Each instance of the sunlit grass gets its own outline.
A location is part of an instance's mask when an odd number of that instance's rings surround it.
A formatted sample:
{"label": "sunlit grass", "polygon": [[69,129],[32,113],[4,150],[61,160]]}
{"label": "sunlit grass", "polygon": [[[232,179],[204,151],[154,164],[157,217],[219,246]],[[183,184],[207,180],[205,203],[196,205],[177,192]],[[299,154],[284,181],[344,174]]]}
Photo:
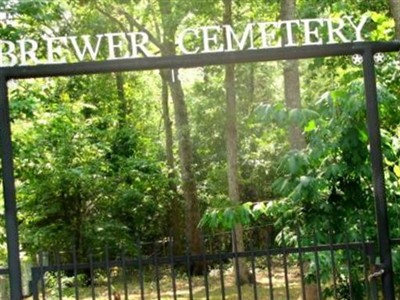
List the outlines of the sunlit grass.
{"label": "sunlit grass", "polygon": [[[154,278],[148,277],[143,280],[143,291],[141,290],[139,277],[137,273],[126,277],[126,284],[125,286],[123,278],[120,274],[112,279],[112,283],[108,289],[107,281],[97,283],[94,288],[90,287],[79,287],[77,291],[80,299],[87,300],[93,299],[108,300],[111,290],[111,296],[115,290],[121,295],[121,299],[124,299],[126,289],[127,293],[128,299],[162,299],[190,299],[190,293],[193,299],[222,299],[223,293],[226,300],[237,299],[240,292],[242,299],[256,299],[255,294],[260,299],[270,299],[270,284],[267,270],[257,269],[255,275],[256,279],[256,283],[246,284],[239,287],[235,284],[235,277],[232,268],[223,272],[223,280],[221,280],[221,275],[219,270],[214,270],[205,276],[195,276],[190,278],[184,274],[177,275],[174,282],[169,274],[164,272],[163,276],[157,282]],[[272,279],[272,291],[274,299],[297,299],[301,293],[301,288],[300,277],[296,269],[293,268],[288,271],[288,280],[286,284],[284,270],[280,268],[274,268]],[[76,288],[72,287],[68,287],[62,286],[62,299],[75,299]],[[58,299],[59,295],[59,290],[56,284],[52,289],[46,289],[46,297],[49,299]],[[112,295],[110,299],[114,299]]]}

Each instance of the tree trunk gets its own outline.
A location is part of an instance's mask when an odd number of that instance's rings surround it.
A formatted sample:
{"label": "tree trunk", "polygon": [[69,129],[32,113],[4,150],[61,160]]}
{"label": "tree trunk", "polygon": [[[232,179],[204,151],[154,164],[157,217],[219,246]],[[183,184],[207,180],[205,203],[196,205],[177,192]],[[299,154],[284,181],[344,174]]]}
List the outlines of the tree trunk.
{"label": "tree trunk", "polygon": [[391,14],[394,19],[395,23],[395,36],[397,40],[400,40],[400,0],[390,0],[390,6]]}
{"label": "tree trunk", "polygon": [[[299,71],[299,65],[297,60],[292,60],[290,61],[285,61],[284,66],[284,84],[285,100],[286,106],[288,110],[297,109],[301,108],[301,103]],[[306,143],[303,135],[301,129],[297,126],[293,125],[289,130],[289,142],[292,149],[302,149],[306,147]],[[282,0],[281,5],[281,20],[291,20],[295,19],[296,11],[296,0]],[[283,43],[287,43],[287,39],[285,34],[283,34]]]}
{"label": "tree trunk", "polygon": [[169,187],[172,192],[172,197],[168,211],[169,227],[172,231],[173,245],[174,254],[182,255],[184,249],[182,237],[183,237],[183,224],[182,220],[183,212],[180,197],[177,191],[177,187],[174,181],[176,176],[175,171],[175,162],[173,152],[173,142],[172,123],[170,119],[169,104],[168,81],[167,70],[161,70],[160,72],[162,83],[162,109],[165,132],[165,138],[166,160],[168,169]]}
{"label": "tree trunk", "polygon": [[[193,159],[192,154],[192,149],[190,133],[190,128],[186,105],[184,101],[184,95],[181,83],[178,78],[178,71],[174,70],[174,79],[170,78],[169,84],[174,105],[175,120],[179,150],[180,163],[182,186],[183,194],[185,201],[185,235],[192,254],[200,254],[202,250],[202,235],[198,225],[200,221],[200,213],[195,180],[192,168],[192,163]],[[198,272],[202,272],[204,270],[198,270]]]}
{"label": "tree trunk", "polygon": [[163,119],[165,131],[165,137],[166,157],[167,165],[169,169],[169,174],[173,174],[175,166],[173,151],[173,140],[172,125],[172,121],[170,120],[169,103],[168,81],[167,80],[166,70],[162,70],[160,73],[162,81],[162,109]]}
{"label": "tree trunk", "polygon": [[[178,143],[180,163],[180,167],[183,195],[185,202],[185,235],[190,250],[192,254],[200,254],[202,250],[202,234],[198,226],[200,219],[200,212],[197,194],[195,177],[192,168],[193,157],[189,122],[187,110],[184,98],[184,94],[179,76],[179,70],[171,70],[165,73],[167,74],[167,79],[171,92],[174,108],[175,124]],[[176,25],[169,19],[172,15],[171,0],[159,0],[159,4],[161,13],[164,33],[163,39],[162,56],[176,55],[175,44],[174,40],[176,31]],[[202,273],[204,270],[200,264],[193,267],[193,273]]]}
{"label": "tree trunk", "polygon": [[[170,170],[174,170],[174,162],[172,148],[172,135],[171,122],[169,118],[167,85],[169,86],[174,106],[176,132],[178,140],[178,144],[180,161],[180,167],[183,195],[185,202],[185,233],[187,242],[192,253],[199,254],[202,249],[202,235],[197,225],[200,221],[200,213],[196,188],[195,178],[192,169],[192,149],[189,123],[183,90],[178,75],[178,70],[162,70],[160,74],[162,78],[163,97],[163,111],[164,123],[166,131],[166,148],[167,164]],[[148,34],[150,41],[160,49],[162,56],[176,56],[175,43],[175,36],[179,19],[172,12],[172,0],[158,0],[161,16],[163,32],[163,40],[161,41],[153,35],[141,24],[130,15],[122,9],[118,9],[119,14],[125,16],[131,27]],[[173,198],[171,205],[172,210],[170,214],[174,240],[175,242],[174,251],[178,248],[182,249],[184,247],[176,244],[181,242],[181,218],[182,220],[180,205],[178,198]],[[105,11],[96,6],[100,12],[120,25],[117,18],[113,17]],[[176,187],[171,180],[170,187],[176,190]],[[176,76],[171,76],[172,72]]]}
{"label": "tree trunk", "polygon": [[[226,102],[227,106],[226,113],[227,117],[226,122],[226,143],[227,155],[228,177],[229,198],[235,205],[240,203],[238,166],[238,140],[236,114],[236,103],[235,80],[235,69],[234,65],[225,65],[225,80]],[[234,264],[238,285],[249,283],[251,278],[248,267],[246,264],[245,258],[239,258]],[[241,224],[237,224],[232,232],[233,248],[233,252],[244,252],[243,232],[243,228]],[[223,23],[226,24],[232,25],[232,0],[224,0],[224,10]]]}
{"label": "tree trunk", "polygon": [[[300,82],[299,67],[298,60],[292,60],[290,61],[285,61],[284,70],[284,85],[285,103],[288,110],[301,108]],[[289,141],[291,149],[295,149],[299,150],[306,148],[306,142],[299,126],[291,125],[289,129]],[[281,20],[289,20],[296,19],[296,0],[281,0]],[[316,283],[306,283],[305,290],[306,298],[311,300],[316,299],[314,296],[316,288]],[[307,262],[300,262],[304,265],[304,269],[308,268]],[[283,38],[283,43],[287,42],[286,38]],[[287,37],[284,33],[282,37]]]}

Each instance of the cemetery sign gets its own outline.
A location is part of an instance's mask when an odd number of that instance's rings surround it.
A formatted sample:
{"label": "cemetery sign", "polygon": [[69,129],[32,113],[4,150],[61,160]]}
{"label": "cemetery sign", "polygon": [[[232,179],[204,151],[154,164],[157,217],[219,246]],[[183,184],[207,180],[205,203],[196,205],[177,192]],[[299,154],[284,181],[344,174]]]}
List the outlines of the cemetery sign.
{"label": "cemetery sign", "polygon": [[[369,18],[364,16],[356,22],[351,16],[344,16],[340,18],[330,19],[321,18],[266,22],[254,22],[246,24],[241,30],[235,29],[229,25],[216,25],[185,29],[177,34],[176,39],[177,53],[186,55],[194,54],[287,47],[355,42],[363,41],[362,31]],[[6,40],[0,40],[0,67],[5,67],[47,64],[56,64],[88,61],[126,59],[142,57],[155,57],[160,50],[150,43],[149,35],[145,32],[139,31],[138,32],[106,33],[93,36],[88,35],[55,37],[51,36],[42,36],[40,40],[36,40],[27,38],[14,41]]]}

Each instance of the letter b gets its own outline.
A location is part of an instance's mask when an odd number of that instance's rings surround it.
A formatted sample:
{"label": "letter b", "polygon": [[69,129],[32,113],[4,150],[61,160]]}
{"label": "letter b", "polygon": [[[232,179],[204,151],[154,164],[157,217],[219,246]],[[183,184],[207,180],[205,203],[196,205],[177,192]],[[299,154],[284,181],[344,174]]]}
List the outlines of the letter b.
{"label": "letter b", "polygon": [[15,54],[15,50],[16,48],[14,43],[10,41],[8,41],[0,40],[0,66],[13,66],[17,64],[18,63],[18,59],[16,55]]}

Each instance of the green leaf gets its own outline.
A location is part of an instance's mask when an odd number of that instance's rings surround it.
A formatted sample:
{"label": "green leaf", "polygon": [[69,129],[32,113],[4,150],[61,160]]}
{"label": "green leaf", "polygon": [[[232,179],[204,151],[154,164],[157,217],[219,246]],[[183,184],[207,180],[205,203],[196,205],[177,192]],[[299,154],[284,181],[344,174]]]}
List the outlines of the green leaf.
{"label": "green leaf", "polygon": [[312,120],[308,122],[304,129],[304,133],[305,132],[307,133],[312,131],[316,129],[317,128],[315,120]]}
{"label": "green leaf", "polygon": [[301,176],[300,179],[300,183],[302,187],[306,187],[310,185],[310,184],[313,180],[313,178],[309,176]]}
{"label": "green leaf", "polygon": [[395,175],[399,178],[400,178],[400,167],[397,165],[395,165],[393,170],[394,170]]}

